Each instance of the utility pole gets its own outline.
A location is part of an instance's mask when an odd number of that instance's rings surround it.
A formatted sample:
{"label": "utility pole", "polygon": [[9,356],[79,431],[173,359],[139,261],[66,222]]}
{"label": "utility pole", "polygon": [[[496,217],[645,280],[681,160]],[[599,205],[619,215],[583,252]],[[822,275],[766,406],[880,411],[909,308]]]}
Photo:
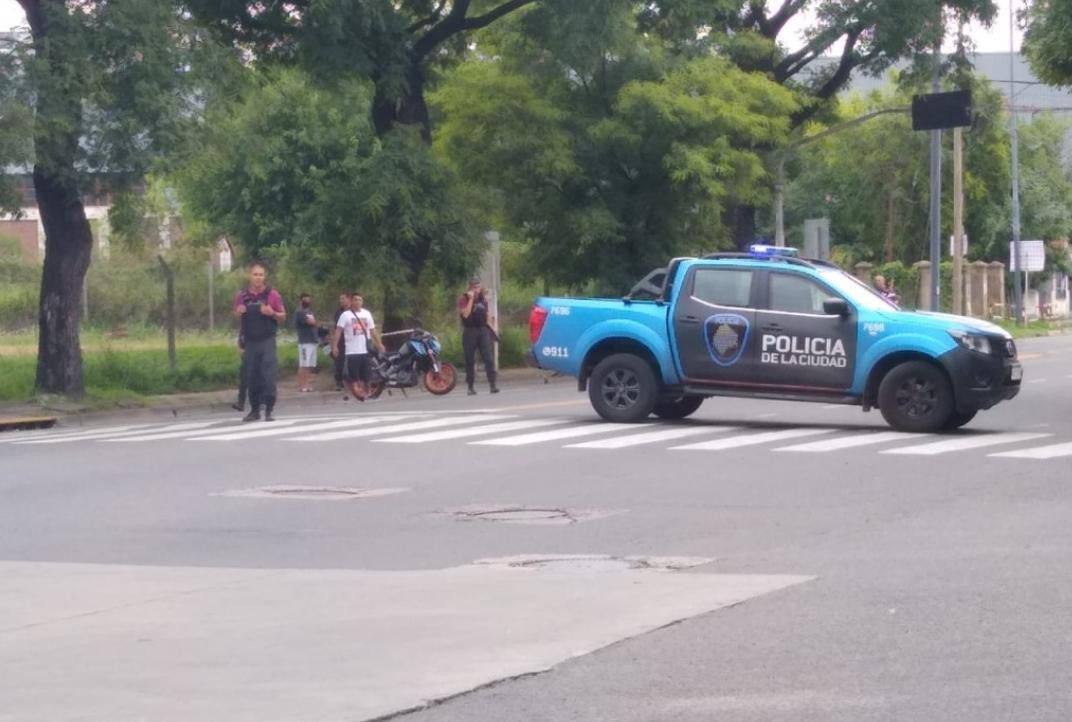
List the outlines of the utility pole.
{"label": "utility pole", "polygon": [[1015,64],[1014,41],[1015,33],[1014,2],[1010,1],[1009,15],[1010,19],[1010,81],[1009,101],[1010,123],[1012,206],[1012,238],[1013,256],[1015,260],[1014,291],[1014,315],[1016,323],[1020,324],[1024,323],[1023,292],[1023,260],[1021,254],[1018,145],[1017,117],[1015,107]]}
{"label": "utility pole", "polygon": [[208,264],[208,307],[209,329],[211,333],[215,328],[214,307],[214,287],[215,283],[214,278],[215,273],[214,264],[214,259],[215,249],[210,252],[210,258]]}
{"label": "utility pole", "polygon": [[954,200],[953,280],[952,302],[954,314],[965,314],[963,275],[964,205],[963,186],[963,130],[960,126],[953,129],[954,146],[953,168]]}
{"label": "utility pole", "polygon": [[[940,311],[940,302],[941,222],[941,129],[930,130],[930,237],[931,282],[930,297],[932,311]],[[935,47],[932,89],[934,93],[940,92],[941,41],[938,40]]]}

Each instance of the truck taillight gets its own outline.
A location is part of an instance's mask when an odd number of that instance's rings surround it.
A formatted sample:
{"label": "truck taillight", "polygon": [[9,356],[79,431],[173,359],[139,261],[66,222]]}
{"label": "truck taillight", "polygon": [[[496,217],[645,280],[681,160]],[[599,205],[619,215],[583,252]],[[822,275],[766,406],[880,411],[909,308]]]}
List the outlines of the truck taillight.
{"label": "truck taillight", "polygon": [[535,304],[530,313],[529,321],[530,333],[530,343],[535,344],[538,340],[542,331],[548,315],[548,310]]}

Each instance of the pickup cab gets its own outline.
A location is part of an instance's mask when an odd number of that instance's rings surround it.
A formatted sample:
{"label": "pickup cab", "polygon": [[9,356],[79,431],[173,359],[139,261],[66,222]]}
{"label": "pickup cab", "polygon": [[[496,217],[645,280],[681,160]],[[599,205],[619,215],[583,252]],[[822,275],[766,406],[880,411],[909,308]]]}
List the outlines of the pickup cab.
{"label": "pickup cab", "polygon": [[634,423],[652,414],[665,419],[681,419],[696,411],[706,397],[727,396],[849,404],[878,409],[892,428],[913,432],[951,430],[967,424],[980,411],[1017,395],[1023,378],[1015,344],[1009,333],[992,323],[954,315],[906,311],[829,262],[798,258],[793,249],[754,245],[751,253],[722,253],[696,258],[676,258],[666,268],[654,270],[621,299],[537,298],[530,315],[531,362],[538,367],[577,377],[579,391],[587,390],[593,409],[606,420]]}

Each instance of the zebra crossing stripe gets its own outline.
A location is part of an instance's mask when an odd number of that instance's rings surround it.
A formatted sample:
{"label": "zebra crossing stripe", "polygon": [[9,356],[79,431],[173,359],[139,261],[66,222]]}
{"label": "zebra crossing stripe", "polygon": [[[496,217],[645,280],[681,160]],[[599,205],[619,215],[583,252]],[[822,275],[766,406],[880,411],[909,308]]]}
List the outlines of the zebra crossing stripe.
{"label": "zebra crossing stripe", "polygon": [[671,447],[670,450],[683,450],[716,451],[780,441],[787,439],[830,433],[835,430],[828,428],[794,428],[782,430],[741,435],[693,444]]}
{"label": "zebra crossing stripe", "polygon": [[784,452],[826,452],[890,442],[900,440],[926,438],[930,436],[926,434],[916,434],[900,432],[871,432],[869,433],[859,434],[777,448],[773,451]]}
{"label": "zebra crossing stripe", "polygon": [[[304,419],[286,419],[277,421],[267,425],[259,424],[251,427],[247,425],[236,429],[232,426],[187,437],[186,441],[228,441],[275,436],[295,433],[299,430],[290,427],[301,423]],[[382,421],[382,417],[357,417],[346,420],[340,420],[336,417],[331,417],[335,420],[316,423],[301,427],[300,432],[308,431],[347,428]]]}
{"label": "zebra crossing stripe", "polygon": [[12,436],[0,440],[0,444],[27,443],[31,441],[48,440],[75,439],[81,437],[117,433],[146,427],[142,425],[122,425],[124,426],[100,427],[96,428],[92,427],[76,431],[69,429],[55,429],[25,433],[21,432],[9,432]]}
{"label": "zebra crossing stripe", "polygon": [[540,420],[517,421],[501,423],[496,423],[473,427],[432,432],[421,434],[376,439],[372,441],[387,443],[421,443],[475,436],[492,433],[511,432],[557,424],[566,423],[566,420],[554,419],[538,419]]}
{"label": "zebra crossing stripe", "polygon": [[629,424],[607,423],[603,422],[571,427],[561,429],[488,440],[469,442],[470,445],[519,446],[539,443],[567,438],[613,432],[614,431],[645,428],[651,424]]}
{"label": "zebra crossing stripe", "polygon": [[567,445],[565,448],[598,449],[617,449],[703,434],[725,433],[731,431],[739,430],[739,427],[727,426],[709,426],[692,426],[672,428],[627,435]]}
{"label": "zebra crossing stripe", "polygon": [[462,424],[498,420],[514,417],[507,415],[484,414],[481,415],[455,416],[416,422],[396,424],[375,428],[356,429],[316,434],[285,439],[287,441],[312,442],[328,441],[394,433],[405,433],[411,431],[418,431]]}
{"label": "zebra crossing stripe", "polygon": [[1072,442],[1038,447],[990,454],[987,456],[994,457],[1034,459],[1049,459],[1068,456],[1072,456]]}
{"label": "zebra crossing stripe", "polygon": [[160,426],[141,427],[131,431],[86,434],[58,439],[45,439],[23,442],[29,444],[65,443],[81,441],[125,441],[148,434],[167,436],[166,432],[185,434],[196,429],[201,429],[219,423],[218,421],[209,421],[205,422],[190,422]]}
{"label": "zebra crossing stripe", "polygon": [[202,429],[223,424],[229,424],[224,428],[232,428],[228,422],[219,420],[200,422],[194,422],[187,424],[179,424],[150,431],[142,431],[119,435],[114,437],[102,438],[97,440],[106,443],[132,443],[181,438],[188,436]]}
{"label": "zebra crossing stripe", "polygon": [[938,441],[926,444],[895,448],[883,451],[884,454],[913,455],[934,455],[995,445],[1015,443],[1053,436],[1047,433],[998,433],[996,434],[981,434]]}

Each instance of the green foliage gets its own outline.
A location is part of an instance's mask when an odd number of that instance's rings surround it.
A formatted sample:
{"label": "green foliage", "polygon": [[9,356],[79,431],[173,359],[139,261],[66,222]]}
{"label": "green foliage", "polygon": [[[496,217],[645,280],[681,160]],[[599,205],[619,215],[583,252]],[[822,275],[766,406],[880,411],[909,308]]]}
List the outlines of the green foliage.
{"label": "green foliage", "polygon": [[784,142],[796,103],[789,92],[757,74],[747,74],[715,56],[680,62],[662,61],[656,48],[646,47],[614,13],[588,18],[590,25],[570,29],[539,7],[488,39],[496,58],[476,57],[447,74],[432,99],[438,120],[435,148],[482,197],[485,218],[528,244],[526,275],[575,288],[594,282],[596,292],[622,293],[640,276],[673,255],[723,247],[729,238],[720,220],[726,204],[766,198],[761,148]]}
{"label": "green foliage", "polygon": [[1048,240],[1068,238],[1072,231],[1072,182],[1062,163],[1062,153],[1067,135],[1072,129],[1072,124],[1066,119],[1059,119],[1051,114],[1040,114],[1019,131],[1019,148],[1021,169],[1022,237]]}
{"label": "green foliage", "polygon": [[[840,252],[851,265],[859,261],[884,262],[899,260],[909,264],[929,255],[928,230],[929,199],[927,134],[912,132],[907,113],[883,115],[843,129],[819,141],[803,146],[787,166],[791,179],[786,188],[786,224],[792,244],[800,244],[799,230],[806,218],[829,216],[833,243],[846,248]],[[973,257],[1000,257],[1008,234],[1009,149],[1001,96],[986,82],[971,78],[977,120],[972,128],[964,130],[964,154],[965,224]],[[891,88],[842,101],[838,110],[840,123],[878,109],[908,106],[914,86]],[[952,133],[943,133],[943,237],[952,235]],[[1036,217],[1025,205],[1024,220]],[[1024,166],[1025,178],[1033,172]]]}
{"label": "green foliage", "polygon": [[1072,0],[1030,0],[1026,14],[1027,23],[1024,37],[1023,50],[1035,75],[1045,83],[1058,86],[1072,85]]}
{"label": "green foliage", "polygon": [[178,178],[185,213],[198,224],[238,243],[246,257],[275,256],[302,261],[321,279],[344,279],[348,287],[375,285],[395,291],[396,302],[401,293],[413,287],[424,270],[431,267],[439,278],[457,280],[475,265],[483,246],[456,189],[456,179],[434,160],[416,133],[402,128],[377,138],[370,119],[371,87],[363,81],[345,80],[332,87],[316,86],[306,74],[290,68],[261,79],[235,103],[215,110],[203,145],[186,163]]}

